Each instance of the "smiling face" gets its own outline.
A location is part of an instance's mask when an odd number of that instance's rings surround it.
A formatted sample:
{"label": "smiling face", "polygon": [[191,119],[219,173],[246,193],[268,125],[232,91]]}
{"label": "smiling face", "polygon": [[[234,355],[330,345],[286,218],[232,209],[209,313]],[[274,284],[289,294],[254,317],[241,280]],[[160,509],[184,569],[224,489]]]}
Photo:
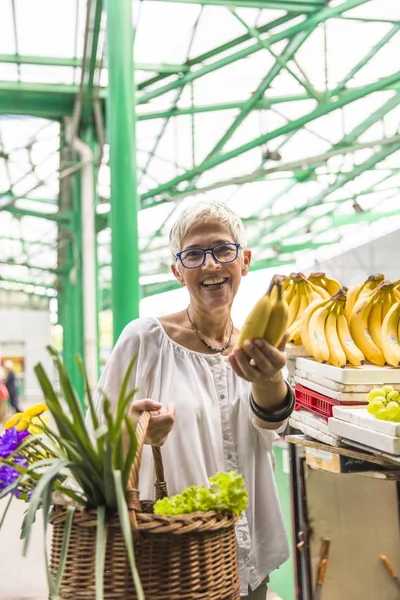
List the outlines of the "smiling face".
{"label": "smiling face", "polygon": [[[192,303],[202,310],[209,311],[230,307],[237,292],[242,276],[246,275],[250,264],[251,254],[249,250],[239,250],[237,259],[229,263],[217,263],[211,254],[207,252],[205,262],[201,267],[190,269],[185,268],[179,260],[171,266],[173,273],[180,283],[188,288]],[[183,240],[181,250],[200,248],[204,249],[211,248],[219,244],[235,242],[227,225],[217,220],[212,220],[206,223],[199,223],[193,226]]]}

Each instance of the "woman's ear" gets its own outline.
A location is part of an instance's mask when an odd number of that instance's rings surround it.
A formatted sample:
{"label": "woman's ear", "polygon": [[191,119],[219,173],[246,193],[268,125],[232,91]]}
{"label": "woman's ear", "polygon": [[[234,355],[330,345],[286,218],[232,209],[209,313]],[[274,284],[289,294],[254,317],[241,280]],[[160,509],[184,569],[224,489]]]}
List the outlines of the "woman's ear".
{"label": "woman's ear", "polygon": [[248,273],[251,262],[251,260],[252,254],[250,250],[244,250],[243,253],[242,273],[242,276],[244,276]]}
{"label": "woman's ear", "polygon": [[171,264],[171,270],[173,273],[175,277],[181,285],[181,286],[185,286],[186,285],[184,279],[181,274],[179,270],[176,265],[175,263]]}

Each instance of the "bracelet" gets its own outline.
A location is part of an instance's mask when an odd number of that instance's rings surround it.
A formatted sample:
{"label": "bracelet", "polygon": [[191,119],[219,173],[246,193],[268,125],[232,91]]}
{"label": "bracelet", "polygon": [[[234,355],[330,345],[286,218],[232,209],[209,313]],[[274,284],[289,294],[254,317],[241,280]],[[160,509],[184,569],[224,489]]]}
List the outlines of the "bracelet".
{"label": "bracelet", "polygon": [[272,412],[266,409],[261,407],[255,402],[252,393],[250,399],[250,407],[254,415],[263,421],[273,423],[277,423],[285,421],[292,413],[294,409],[295,405],[295,395],[293,390],[291,386],[286,382],[287,389],[287,393],[284,402],[288,405],[278,411],[274,411]]}

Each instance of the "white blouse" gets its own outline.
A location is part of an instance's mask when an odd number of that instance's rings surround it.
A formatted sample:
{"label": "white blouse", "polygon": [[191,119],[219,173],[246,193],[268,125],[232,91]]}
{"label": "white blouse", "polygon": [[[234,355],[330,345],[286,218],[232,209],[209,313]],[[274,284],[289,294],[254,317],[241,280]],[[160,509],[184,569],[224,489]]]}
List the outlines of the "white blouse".
{"label": "white blouse", "polygon": [[[123,331],[103,371],[95,396],[97,414],[102,423],[101,389],[116,403],[124,375],[133,355],[138,354],[129,389],[138,388],[135,399],[150,398],[163,404],[174,402],[176,409],[176,422],[162,449],[165,476],[169,495],[177,494],[192,484],[207,485],[209,477],[220,471],[236,470],[244,477],[249,496],[249,505],[237,526],[237,536],[241,589],[241,595],[247,595],[249,587],[255,589],[289,557],[289,550],[273,472],[274,465],[272,442],[278,436],[272,431],[258,428],[249,407],[250,384],[235,374],[225,356],[204,354],[186,349],[168,337],[160,322],[155,318],[145,317],[131,322]],[[145,445],[140,472],[140,495],[142,499],[154,499],[154,469],[151,448]],[[89,413],[86,418],[89,431],[93,436],[93,425]]]}

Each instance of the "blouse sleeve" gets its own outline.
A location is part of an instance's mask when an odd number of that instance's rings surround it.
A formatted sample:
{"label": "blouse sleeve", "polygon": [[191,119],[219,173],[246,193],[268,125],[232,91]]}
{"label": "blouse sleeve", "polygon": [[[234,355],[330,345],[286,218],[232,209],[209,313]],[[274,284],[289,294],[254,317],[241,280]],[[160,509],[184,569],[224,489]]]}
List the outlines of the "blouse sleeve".
{"label": "blouse sleeve", "polygon": [[[132,369],[127,388],[127,393],[135,389],[137,380],[143,381],[139,374],[140,368],[140,364],[143,363],[143,355],[146,350],[146,340],[149,336],[151,323],[149,319],[143,318],[131,322],[125,328],[121,334],[105,366],[93,395],[94,408],[100,424],[104,423],[103,403],[106,396],[110,401],[112,412],[116,409],[120,392],[125,375],[132,360],[136,355],[136,360]],[[86,415],[86,424],[87,430],[91,438],[94,439],[94,427],[89,409]],[[147,390],[142,387],[135,395],[134,399],[141,399],[146,397]]]}

